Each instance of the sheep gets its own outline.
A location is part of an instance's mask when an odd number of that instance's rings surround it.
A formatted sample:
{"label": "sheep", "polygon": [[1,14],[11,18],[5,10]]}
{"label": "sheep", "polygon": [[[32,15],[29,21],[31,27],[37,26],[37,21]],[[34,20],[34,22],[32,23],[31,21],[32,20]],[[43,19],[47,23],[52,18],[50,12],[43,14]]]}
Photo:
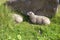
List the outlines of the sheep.
{"label": "sheep", "polygon": [[23,21],[23,17],[17,14],[12,14],[12,16],[13,20],[17,23],[21,23]]}
{"label": "sheep", "polygon": [[27,11],[27,15],[29,16],[31,22],[33,23],[42,24],[49,25],[50,23],[50,19],[48,17],[35,15],[32,11],[28,12]]}

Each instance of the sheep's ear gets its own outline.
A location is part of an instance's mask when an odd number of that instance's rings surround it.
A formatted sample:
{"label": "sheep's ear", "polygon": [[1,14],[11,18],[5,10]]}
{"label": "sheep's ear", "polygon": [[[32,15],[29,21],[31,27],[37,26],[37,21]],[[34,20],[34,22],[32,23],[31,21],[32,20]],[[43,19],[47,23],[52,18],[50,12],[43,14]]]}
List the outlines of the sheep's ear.
{"label": "sheep's ear", "polygon": [[31,15],[35,15],[32,11]]}
{"label": "sheep's ear", "polygon": [[29,13],[29,15],[32,15],[32,13]]}
{"label": "sheep's ear", "polygon": [[29,15],[29,13],[26,14]]}
{"label": "sheep's ear", "polygon": [[27,15],[32,15],[34,13],[30,12],[27,12]]}

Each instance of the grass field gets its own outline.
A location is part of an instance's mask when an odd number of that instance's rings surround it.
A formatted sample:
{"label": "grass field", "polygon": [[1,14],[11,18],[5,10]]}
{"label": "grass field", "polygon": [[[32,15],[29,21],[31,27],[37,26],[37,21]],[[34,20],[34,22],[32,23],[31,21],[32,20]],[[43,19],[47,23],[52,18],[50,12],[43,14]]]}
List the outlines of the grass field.
{"label": "grass field", "polygon": [[0,40],[60,40],[60,9],[59,7],[59,11],[56,15],[56,16],[51,19],[51,24],[49,25],[41,25],[31,24],[27,21],[23,21],[22,23],[16,24],[14,22],[11,18],[11,14],[15,12],[13,11],[11,11],[8,7],[3,5],[3,4],[5,1],[4,0],[0,0]]}

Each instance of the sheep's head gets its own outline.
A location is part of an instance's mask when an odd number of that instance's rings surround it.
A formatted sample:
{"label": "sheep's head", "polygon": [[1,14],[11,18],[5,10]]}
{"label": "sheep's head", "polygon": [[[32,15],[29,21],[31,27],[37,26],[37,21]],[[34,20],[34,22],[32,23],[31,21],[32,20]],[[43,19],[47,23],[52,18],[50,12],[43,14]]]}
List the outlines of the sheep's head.
{"label": "sheep's head", "polygon": [[35,14],[31,11],[26,13],[28,14],[26,15],[31,16]]}

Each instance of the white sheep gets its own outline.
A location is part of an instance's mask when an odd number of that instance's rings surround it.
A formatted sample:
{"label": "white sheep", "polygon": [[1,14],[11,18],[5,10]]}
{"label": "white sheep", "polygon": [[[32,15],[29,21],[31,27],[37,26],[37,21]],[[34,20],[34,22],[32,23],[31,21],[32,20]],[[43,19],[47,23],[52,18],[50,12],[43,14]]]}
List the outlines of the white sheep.
{"label": "white sheep", "polygon": [[40,16],[36,15],[31,11],[29,12],[27,12],[27,14],[29,17],[32,23],[42,24],[46,24],[44,25],[50,24],[50,19],[44,16]]}
{"label": "white sheep", "polygon": [[17,23],[21,23],[23,21],[23,17],[17,14],[12,14],[12,16],[13,20]]}

